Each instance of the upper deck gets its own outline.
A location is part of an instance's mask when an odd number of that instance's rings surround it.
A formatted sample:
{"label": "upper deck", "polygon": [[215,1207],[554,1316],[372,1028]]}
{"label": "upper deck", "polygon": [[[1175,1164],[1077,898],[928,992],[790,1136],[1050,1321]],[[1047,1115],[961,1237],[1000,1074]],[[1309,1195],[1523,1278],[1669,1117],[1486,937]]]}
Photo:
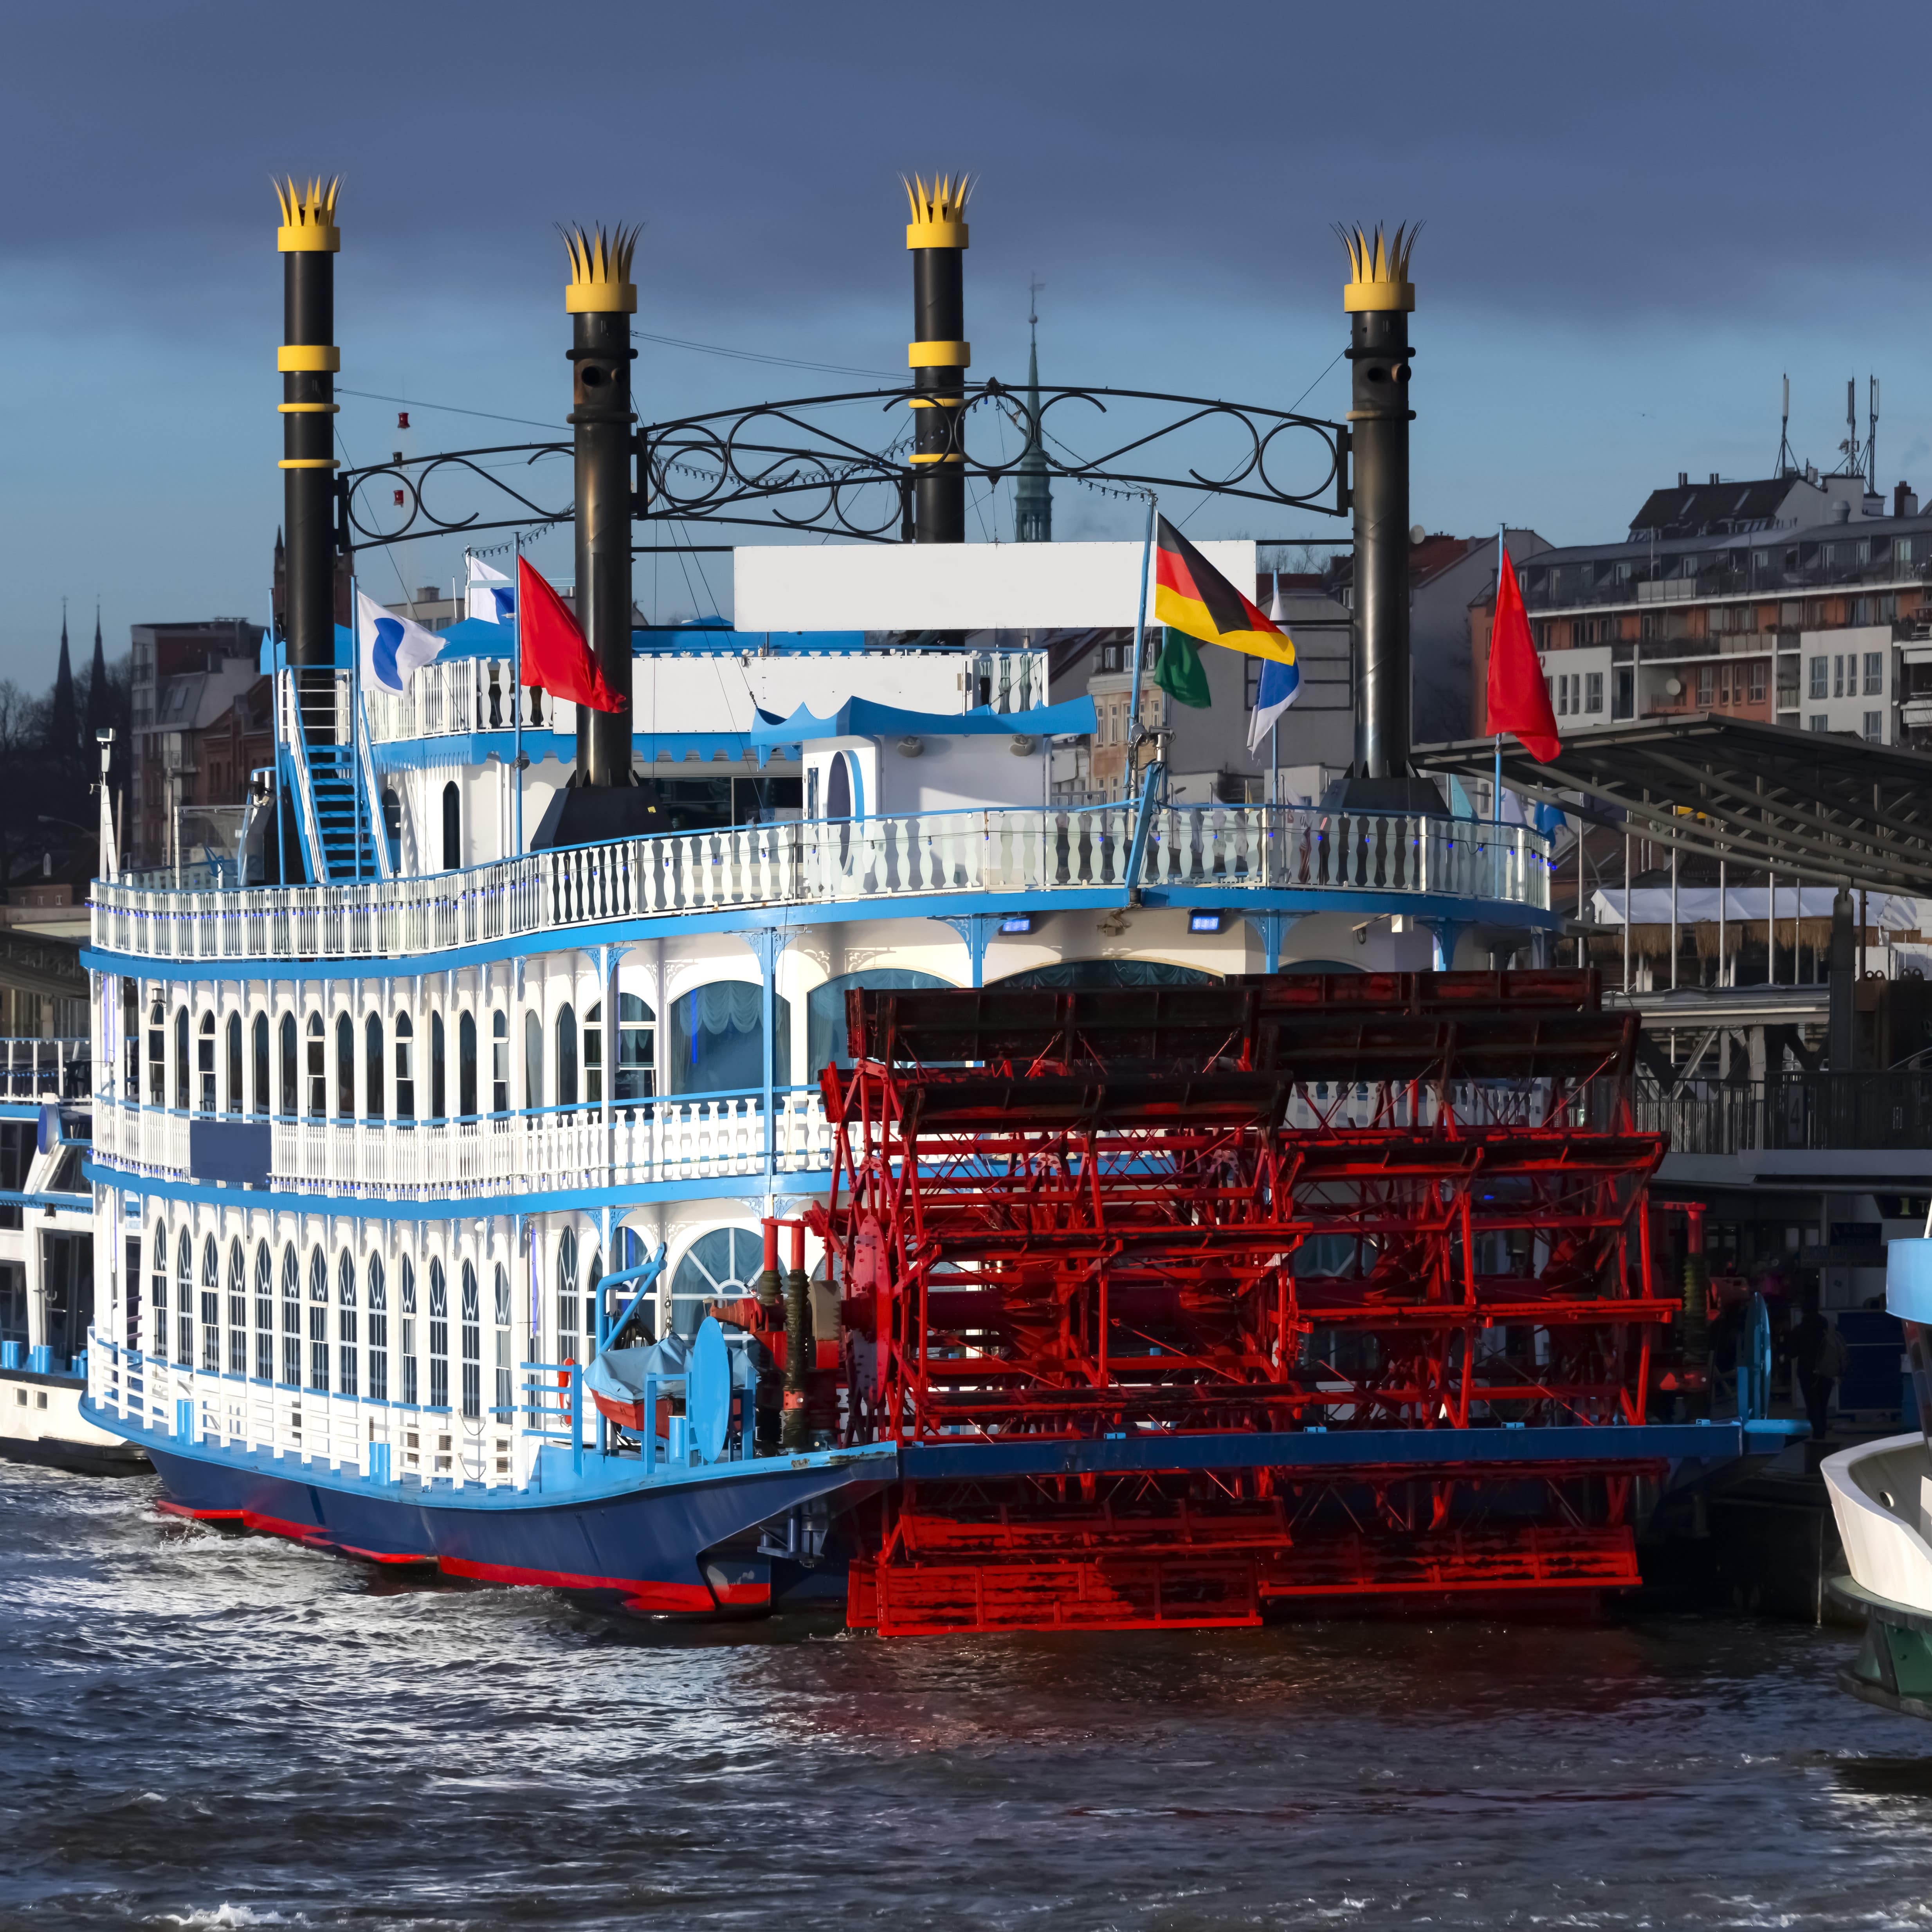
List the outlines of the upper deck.
{"label": "upper deck", "polygon": [[604,940],[694,931],[744,931],[782,921],[945,916],[1134,904],[1219,909],[1241,916],[1358,908],[1454,924],[1487,919],[1523,927],[1550,924],[1550,842],[1528,828],[1420,813],[1372,813],[1283,806],[1183,807],[1128,804],[1063,809],[1022,806],[726,827],[545,851],[445,872],[340,884],[183,889],[97,880],[91,902],[92,945],[100,954],[182,968],[272,968],[334,962],[408,962],[408,970],[542,950],[592,934]]}

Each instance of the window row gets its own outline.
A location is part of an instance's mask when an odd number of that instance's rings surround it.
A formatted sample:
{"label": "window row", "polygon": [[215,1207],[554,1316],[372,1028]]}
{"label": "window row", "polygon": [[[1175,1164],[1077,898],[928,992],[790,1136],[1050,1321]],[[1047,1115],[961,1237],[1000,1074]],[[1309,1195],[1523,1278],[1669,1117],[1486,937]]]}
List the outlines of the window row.
{"label": "window row", "polygon": [[1808,696],[1813,700],[1862,695],[1880,696],[1884,692],[1884,658],[1881,651],[1813,655],[1808,658]]}
{"label": "window row", "polygon": [[[452,1358],[448,1285],[442,1261],[430,1259],[421,1308],[414,1262],[406,1256],[400,1262],[393,1348],[388,1275],[380,1256],[369,1256],[361,1274],[347,1250],[339,1252],[332,1274],[322,1248],[310,1249],[305,1272],[292,1244],[282,1248],[278,1269],[267,1242],[256,1244],[251,1268],[241,1239],[230,1240],[225,1259],[214,1236],[203,1238],[197,1279],[193,1239],[184,1228],[176,1234],[171,1288],[168,1230],[158,1222],[152,1234],[148,1259],[151,1354],[193,1369],[247,1376],[322,1393],[448,1409],[452,1359],[458,1369],[460,1412],[477,1418],[484,1411],[484,1312],[475,1264],[461,1264],[456,1314],[457,1352]],[[507,1420],[514,1404],[510,1276],[502,1264],[494,1265],[490,1327],[491,1413]]]}

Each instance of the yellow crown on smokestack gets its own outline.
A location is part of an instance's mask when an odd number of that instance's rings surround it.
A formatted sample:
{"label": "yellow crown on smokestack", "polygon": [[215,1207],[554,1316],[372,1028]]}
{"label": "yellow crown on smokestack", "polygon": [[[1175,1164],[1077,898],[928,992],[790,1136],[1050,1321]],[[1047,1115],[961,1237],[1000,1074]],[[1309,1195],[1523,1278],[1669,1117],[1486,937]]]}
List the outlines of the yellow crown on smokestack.
{"label": "yellow crown on smokestack", "polygon": [[1352,278],[1344,290],[1345,313],[1414,310],[1414,288],[1408,278],[1409,259],[1418,229],[1400,225],[1388,239],[1378,223],[1370,234],[1358,226],[1352,230],[1338,226],[1336,231],[1349,255]]}
{"label": "yellow crown on smokestack", "polygon": [[570,261],[571,279],[566,290],[566,307],[568,314],[635,313],[638,307],[636,289],[630,278],[634,250],[640,230],[620,225],[608,233],[601,225],[593,231],[577,226],[561,228]]}
{"label": "yellow crown on smokestack", "polygon": [[962,172],[956,180],[952,176],[935,176],[929,188],[921,177],[902,178],[912,217],[905,231],[908,250],[935,248],[967,248],[969,229],[963,214],[974,184],[972,176]]}
{"label": "yellow crown on smokestack", "polygon": [[282,216],[278,236],[278,252],[340,252],[340,236],[334,218],[340,178],[336,176],[326,184],[315,177],[304,187],[290,177],[274,183]]}

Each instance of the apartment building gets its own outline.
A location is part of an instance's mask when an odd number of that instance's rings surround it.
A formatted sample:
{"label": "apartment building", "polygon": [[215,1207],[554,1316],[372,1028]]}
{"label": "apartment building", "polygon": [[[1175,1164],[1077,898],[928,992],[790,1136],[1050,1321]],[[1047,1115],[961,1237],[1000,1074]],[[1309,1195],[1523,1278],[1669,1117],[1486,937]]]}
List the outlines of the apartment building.
{"label": "apartment building", "polygon": [[[1567,733],[1639,718],[1712,712],[1908,747],[1932,746],[1932,515],[1922,515],[1910,486],[1900,483],[1889,504],[1866,490],[1862,477],[1798,475],[1746,482],[1711,481],[1652,493],[1622,543],[1551,549],[1519,564],[1519,575],[1560,730]],[[1488,734],[1485,691],[1493,583],[1471,605],[1470,733]]]}

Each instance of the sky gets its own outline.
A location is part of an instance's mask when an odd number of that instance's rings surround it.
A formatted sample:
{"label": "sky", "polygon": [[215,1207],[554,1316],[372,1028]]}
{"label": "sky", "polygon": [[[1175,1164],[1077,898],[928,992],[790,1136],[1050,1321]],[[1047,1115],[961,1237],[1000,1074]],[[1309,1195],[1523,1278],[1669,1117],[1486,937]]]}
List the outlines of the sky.
{"label": "sky", "polygon": [[[1922,4],[548,4],[343,0],[325,10],[44,2],[9,10],[0,131],[9,192],[0,206],[0,674],[38,690],[52,678],[64,597],[83,655],[98,603],[110,654],[136,622],[267,614],[272,548],[282,510],[274,351],[281,326],[272,174],[340,174],[340,453],[350,464],[540,438],[569,408],[560,221],[640,222],[636,406],[646,422],[789,397],[899,380],[910,318],[902,172],[974,172],[966,304],[975,375],[1024,376],[1029,283],[1037,278],[1042,380],[1159,389],[1341,417],[1348,406],[1339,221],[1423,222],[1414,258],[1414,520],[1466,535],[1524,525],[1559,543],[1616,538],[1649,490],[1677,475],[1763,476],[1777,454],[1780,376],[1789,373],[1798,459],[1836,462],[1847,378],[1880,377],[1880,480],[1932,488],[1932,343],[1924,323],[1932,263],[1922,94],[1932,20]],[[663,622],[728,604],[728,559],[639,560],[639,602]],[[1335,538],[1346,526],[1312,514],[1213,500],[1190,508],[1190,535]],[[386,601],[460,570],[460,543],[440,538],[364,554],[362,580]],[[1058,536],[1128,535],[1133,506],[1063,486],[1054,498]],[[539,566],[568,577],[565,532],[538,540]],[[1011,525],[1005,500],[976,508],[973,532]]]}

